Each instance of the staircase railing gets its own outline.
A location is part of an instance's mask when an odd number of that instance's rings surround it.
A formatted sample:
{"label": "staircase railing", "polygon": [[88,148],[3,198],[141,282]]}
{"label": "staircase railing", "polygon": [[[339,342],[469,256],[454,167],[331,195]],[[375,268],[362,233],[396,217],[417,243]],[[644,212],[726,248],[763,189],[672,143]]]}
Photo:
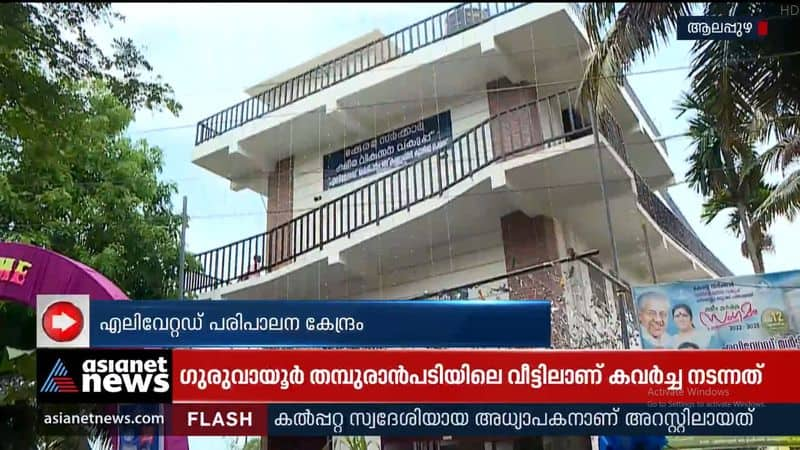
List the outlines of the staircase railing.
{"label": "staircase railing", "polygon": [[196,128],[196,146],[272,112],[381,65],[386,64],[410,53],[503,15],[527,4],[520,2],[508,3],[468,2],[446,10],[358,48],[265,90],[259,94],[242,101],[199,121]]}
{"label": "staircase railing", "polygon": [[[186,288],[187,292],[202,292],[242,279],[263,270],[269,271],[315,249],[319,249],[333,241],[388,218],[432,198],[441,196],[447,190],[498,160],[529,150],[547,147],[590,134],[591,126],[575,114],[576,92],[573,88],[499,113],[464,132],[439,151],[379,177],[370,183],[346,193],[267,231],[194,256],[203,268],[202,273],[187,273]],[[522,132],[500,139],[491,136],[503,136],[499,127],[516,124]],[[252,264],[256,256],[263,259],[263,263],[256,265]]]}
{"label": "staircase railing", "polygon": [[[591,134],[591,125],[577,114],[576,93],[573,89],[515,107],[491,117],[454,138],[451,144],[432,154],[379,177],[365,185],[346,193],[267,231],[197,255],[196,259],[202,268],[201,272],[187,273],[185,287],[186,292],[199,293],[215,289],[233,282],[244,280],[258,272],[274,270],[313,250],[322,248],[330,243],[390,217],[432,198],[440,197],[449,189],[496,162],[520,153],[548,147]],[[602,115],[599,120],[599,131],[634,174],[638,202],[663,229],[681,245],[721,275],[731,273],[702,242],[651,190],[630,164],[620,128],[610,115]],[[517,127],[518,133],[503,132],[510,126]],[[262,262],[253,265],[254,257],[264,258]]]}

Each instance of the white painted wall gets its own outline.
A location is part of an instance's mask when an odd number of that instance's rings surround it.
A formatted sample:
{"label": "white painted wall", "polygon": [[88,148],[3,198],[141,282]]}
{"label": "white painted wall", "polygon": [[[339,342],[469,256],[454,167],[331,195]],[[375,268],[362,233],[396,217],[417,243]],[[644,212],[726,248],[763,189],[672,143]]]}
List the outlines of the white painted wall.
{"label": "white painted wall", "polygon": [[[399,298],[408,298],[470,283],[506,273],[505,258],[499,219],[496,229],[488,233],[473,236],[468,239],[443,246],[436,246],[431,253],[435,255],[443,255],[417,266],[385,274],[381,280],[383,288],[357,296],[362,299]],[[501,288],[507,284],[505,280],[487,283],[469,290],[468,295],[469,299],[508,299],[507,292]],[[483,247],[475,251],[475,247]]]}
{"label": "white painted wall", "polygon": [[[315,71],[308,73],[302,77],[297,79],[291,88],[293,97],[300,95],[307,95],[330,85],[333,81],[342,79],[364,70],[364,68],[371,67],[381,64],[392,58],[397,57],[399,53],[396,46],[392,42],[383,41],[357,51],[350,53],[343,58],[320,64]],[[332,58],[340,58],[335,56]]]}
{"label": "white painted wall", "polygon": [[315,67],[322,65],[370,43],[384,37],[383,33],[378,30],[374,30],[332,49],[300,64],[271,77],[246,90],[246,93],[251,96],[255,96],[272,86],[279,84],[310,70]]}
{"label": "white painted wall", "polygon": [[537,108],[543,139],[546,140],[556,136],[562,135],[564,131],[564,123],[561,112],[563,108],[566,108],[574,99],[563,93],[562,95],[542,96]]}
{"label": "white painted wall", "polygon": [[[412,297],[470,283],[506,273],[505,257],[500,220],[498,219],[496,228],[489,232],[458,241],[432,247],[431,254],[437,256],[422,264],[416,266],[381,274],[381,288],[363,293],[353,298],[368,299],[391,299]],[[582,261],[562,264],[565,282],[564,291],[568,307],[567,313],[570,327],[604,332],[613,325],[592,306],[593,293],[588,268]],[[556,230],[560,255],[566,255],[568,246],[579,252],[589,247],[568,224],[556,220]],[[480,285],[468,290],[468,299],[508,299],[507,279]],[[606,298],[613,317],[617,317],[615,299],[610,281],[605,281]],[[593,337],[598,342],[607,338]]]}

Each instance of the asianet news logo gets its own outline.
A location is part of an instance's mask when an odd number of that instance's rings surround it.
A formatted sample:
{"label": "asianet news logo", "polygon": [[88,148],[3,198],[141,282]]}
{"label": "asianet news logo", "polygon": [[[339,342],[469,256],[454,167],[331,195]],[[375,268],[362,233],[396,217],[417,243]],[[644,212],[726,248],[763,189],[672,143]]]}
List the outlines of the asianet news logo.
{"label": "asianet news logo", "polygon": [[99,403],[131,402],[142,403],[171,403],[171,354],[167,351],[119,350],[115,351],[101,350],[73,349],[57,351],[46,351],[49,349],[38,349],[45,352],[37,357],[39,389],[39,400],[44,403],[94,402]]}
{"label": "asianet news logo", "polygon": [[81,367],[82,371],[82,392],[91,393],[168,393],[170,389],[170,377],[167,358],[160,357],[156,359],[124,359],[118,360],[96,359],[89,359],[84,361]]}

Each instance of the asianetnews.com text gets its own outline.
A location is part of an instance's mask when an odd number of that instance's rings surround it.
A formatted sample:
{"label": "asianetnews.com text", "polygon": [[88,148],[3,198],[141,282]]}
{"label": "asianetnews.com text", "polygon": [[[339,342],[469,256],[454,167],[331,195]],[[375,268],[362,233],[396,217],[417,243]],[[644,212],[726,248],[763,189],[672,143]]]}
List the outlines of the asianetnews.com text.
{"label": "asianetnews.com text", "polygon": [[165,418],[163,414],[156,413],[152,414],[131,414],[82,412],[78,413],[70,413],[58,412],[56,413],[43,413],[41,417],[42,424],[46,426],[51,425],[71,425],[86,426],[99,425],[103,426],[114,425],[165,425]]}

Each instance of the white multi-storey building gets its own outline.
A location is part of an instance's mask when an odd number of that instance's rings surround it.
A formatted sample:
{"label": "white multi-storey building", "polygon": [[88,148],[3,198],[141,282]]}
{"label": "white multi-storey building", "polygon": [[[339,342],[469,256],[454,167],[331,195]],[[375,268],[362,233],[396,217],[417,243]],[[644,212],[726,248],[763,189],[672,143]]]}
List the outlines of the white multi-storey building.
{"label": "white multi-storey building", "polygon": [[[185,289],[195,297],[219,299],[412,298],[474,283],[479,285],[456,294],[473,298],[546,298],[557,303],[553,346],[577,347],[576,336],[601,332],[599,309],[616,316],[615,289],[594,263],[632,284],[723,276],[731,273],[700,241],[664,190],[674,179],[656,129],[626,82],[617,90],[612,109],[599,117],[596,129],[576,96],[589,46],[581,28],[566,4],[466,3],[388,35],[375,31],[248,89],[249,98],[199,122],[192,161],[229,181],[233,190],[249,189],[267,197],[266,231],[197,255],[202,271],[187,274]],[[520,440],[443,441],[431,444],[384,441],[384,449],[456,445],[460,448],[525,449],[543,445]],[[501,277],[513,270],[597,249],[593,265],[572,261],[525,274]],[[618,346],[619,331],[611,331],[611,341],[595,335],[596,346]]]}

